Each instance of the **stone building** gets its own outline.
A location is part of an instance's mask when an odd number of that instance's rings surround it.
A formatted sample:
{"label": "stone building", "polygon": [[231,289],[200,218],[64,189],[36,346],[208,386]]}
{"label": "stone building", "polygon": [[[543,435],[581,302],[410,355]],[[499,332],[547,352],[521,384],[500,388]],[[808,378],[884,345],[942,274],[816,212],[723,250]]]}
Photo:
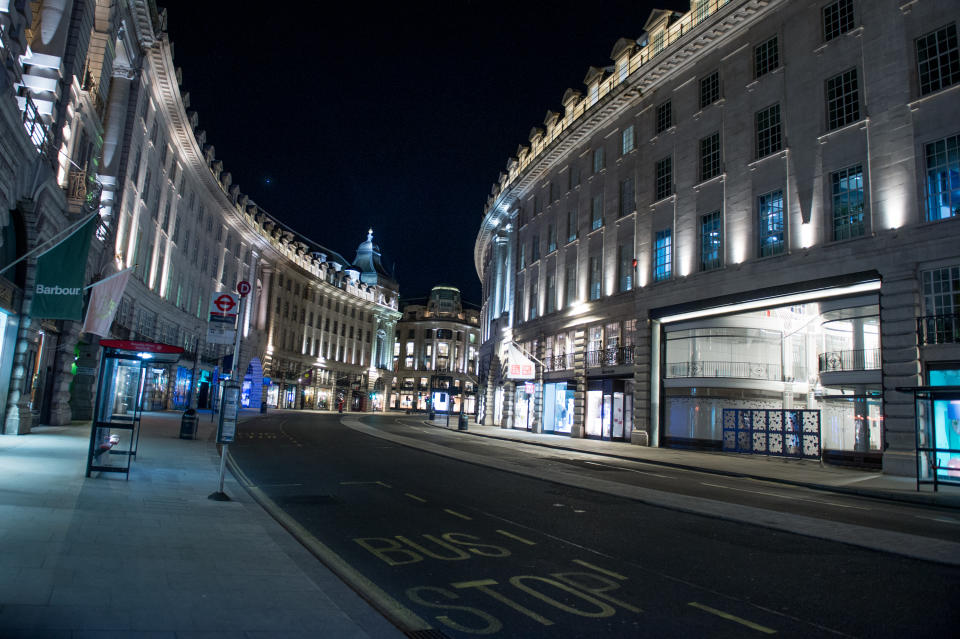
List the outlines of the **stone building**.
{"label": "stone building", "polygon": [[[689,12],[652,11],[639,38],[616,41],[608,65],[588,69],[584,91],[566,90],[560,112],[549,111],[494,184],[475,245],[474,262],[483,285],[481,383],[486,423],[651,445],[786,455],[880,468],[891,474],[913,474],[917,466],[914,400],[909,388],[960,378],[956,306],[960,301],[960,131],[952,114],[960,88],[956,12],[943,12],[943,3],[836,0],[805,3],[782,0],[693,0]],[[533,390],[509,375],[513,343],[537,359]]]}
{"label": "stone building", "polygon": [[[155,409],[210,405],[221,377],[238,367],[244,376],[244,403],[256,409],[263,401],[282,406],[323,406],[337,392],[356,398],[355,409],[372,410],[373,403],[360,399],[387,383],[397,311],[398,283],[359,260],[357,264],[286,227],[244,194],[223,167],[192,109],[166,30],[166,13],[149,0],[119,3],[102,0],[46,0],[0,4],[5,73],[0,74],[0,148],[0,195],[3,199],[1,269],[24,256],[28,257],[0,274],[0,321],[4,325],[0,353],[0,397],[5,397],[4,433],[28,433],[32,423],[60,424],[89,417],[100,347],[98,337],[81,333],[81,322],[29,318],[35,259],[29,252],[98,208],[101,217],[87,265],[87,281],[92,282],[129,267],[132,274],[110,331],[110,337],[169,343],[186,351],[178,364],[150,368],[144,408]],[[232,346],[206,343],[207,319],[212,296],[231,291],[244,279],[253,289],[240,322],[242,339],[239,367],[232,366]]]}
{"label": "stone building", "polygon": [[403,309],[403,316],[397,323],[393,351],[394,383],[391,389],[389,407],[395,409],[427,411],[432,407],[435,411],[444,412],[475,414],[480,340],[479,311],[463,307],[460,291],[454,287],[441,285],[433,288],[425,304],[408,304]]}

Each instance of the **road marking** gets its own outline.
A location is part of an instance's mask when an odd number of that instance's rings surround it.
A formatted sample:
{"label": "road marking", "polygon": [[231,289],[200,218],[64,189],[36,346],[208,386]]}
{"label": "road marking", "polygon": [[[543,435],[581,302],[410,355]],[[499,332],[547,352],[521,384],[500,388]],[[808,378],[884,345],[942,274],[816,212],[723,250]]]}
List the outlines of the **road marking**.
{"label": "road marking", "polygon": [[422,503],[427,503],[427,500],[420,497],[412,494],[410,493],[404,493],[404,495],[412,499]]}
{"label": "road marking", "polygon": [[825,501],[789,495],[768,492],[737,488],[728,486],[704,482],[700,482],[702,485],[723,488],[729,490],[763,495],[777,497],[782,499],[786,499],[804,501],[844,508],[850,508],[864,510],[871,510],[870,508]]}
{"label": "road marking", "polygon": [[472,517],[468,516],[452,510],[450,509],[444,509],[444,512],[448,512],[447,513],[468,521],[472,521]]}
{"label": "road marking", "polygon": [[509,532],[501,529],[497,529],[496,532],[504,536],[515,540],[527,545],[536,545],[536,542],[531,541]]}
{"label": "road marking", "polygon": [[381,481],[340,481],[340,485],[348,486],[353,485],[363,485],[374,486],[378,485],[384,487],[391,488],[391,486]]}
{"label": "road marking", "polygon": [[374,482],[381,486],[388,488],[392,488],[392,486],[391,485],[381,481]]}
{"label": "road marking", "polygon": [[673,479],[673,477],[651,472],[622,467],[608,464],[590,461],[585,461],[586,464],[601,466],[623,471],[669,479]]}
{"label": "road marking", "polygon": [[944,523],[956,524],[960,524],[960,521],[955,520],[947,518],[942,518],[930,517],[915,515],[915,517],[928,520]]}
{"label": "road marking", "polygon": [[725,612],[696,602],[689,602],[688,605],[718,616],[725,619],[730,620],[766,634],[776,634],[777,631],[772,629]]}
{"label": "road marking", "polygon": [[600,573],[614,578],[620,580],[627,580],[627,577],[615,572],[601,568],[583,560],[574,559],[573,562]]}

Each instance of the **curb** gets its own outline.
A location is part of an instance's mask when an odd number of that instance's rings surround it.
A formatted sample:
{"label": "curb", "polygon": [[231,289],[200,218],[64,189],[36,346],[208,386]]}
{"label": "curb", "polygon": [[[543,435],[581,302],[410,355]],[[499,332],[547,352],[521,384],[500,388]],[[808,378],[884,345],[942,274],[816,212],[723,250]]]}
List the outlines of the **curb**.
{"label": "curb", "polygon": [[750,479],[834,493],[865,497],[880,500],[954,510],[960,509],[960,497],[956,497],[956,504],[938,502],[933,493],[899,494],[881,490],[845,487],[772,477],[743,472],[706,468],[674,462],[658,460],[644,459],[611,453],[585,450],[573,447],[535,441],[525,441],[520,439],[476,432],[464,431],[437,425],[425,419],[423,424],[440,429],[490,439],[513,442],[523,445],[588,454],[622,460],[642,463],[721,476]]}

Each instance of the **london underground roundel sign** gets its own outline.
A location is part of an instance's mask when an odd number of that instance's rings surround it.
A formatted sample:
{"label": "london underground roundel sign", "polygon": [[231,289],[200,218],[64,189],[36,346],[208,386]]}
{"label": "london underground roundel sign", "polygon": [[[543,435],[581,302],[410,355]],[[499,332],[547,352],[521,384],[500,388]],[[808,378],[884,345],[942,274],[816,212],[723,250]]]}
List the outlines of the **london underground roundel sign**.
{"label": "london underground roundel sign", "polygon": [[240,295],[244,297],[250,293],[252,289],[251,284],[247,281],[240,281],[237,285],[237,291]]}

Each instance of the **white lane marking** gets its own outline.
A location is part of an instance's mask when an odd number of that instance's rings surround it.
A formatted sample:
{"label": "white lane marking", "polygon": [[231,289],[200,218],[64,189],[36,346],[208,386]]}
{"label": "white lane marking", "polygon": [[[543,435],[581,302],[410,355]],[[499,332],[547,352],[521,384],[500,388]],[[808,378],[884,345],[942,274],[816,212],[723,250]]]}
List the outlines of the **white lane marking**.
{"label": "white lane marking", "polygon": [[960,525],[960,521],[955,520],[948,518],[927,517],[925,516],[915,515],[917,518],[929,520],[943,523],[947,523],[951,524]]}
{"label": "white lane marking", "polygon": [[848,485],[877,478],[882,477],[882,474],[874,474],[863,477],[837,482],[835,481],[836,485]]}
{"label": "white lane marking", "polygon": [[729,486],[704,482],[700,482],[702,485],[723,488],[728,490],[751,493],[775,497],[785,499],[804,501],[845,508],[850,508],[864,510],[872,510],[867,507],[856,506],[800,497],[792,495],[787,495],[762,491],[758,491],[731,487]]}
{"label": "white lane marking", "polygon": [[659,477],[669,479],[673,479],[673,477],[651,472],[647,471],[642,471],[634,469],[591,461],[586,461],[583,463],[587,464],[612,468],[618,470]]}

